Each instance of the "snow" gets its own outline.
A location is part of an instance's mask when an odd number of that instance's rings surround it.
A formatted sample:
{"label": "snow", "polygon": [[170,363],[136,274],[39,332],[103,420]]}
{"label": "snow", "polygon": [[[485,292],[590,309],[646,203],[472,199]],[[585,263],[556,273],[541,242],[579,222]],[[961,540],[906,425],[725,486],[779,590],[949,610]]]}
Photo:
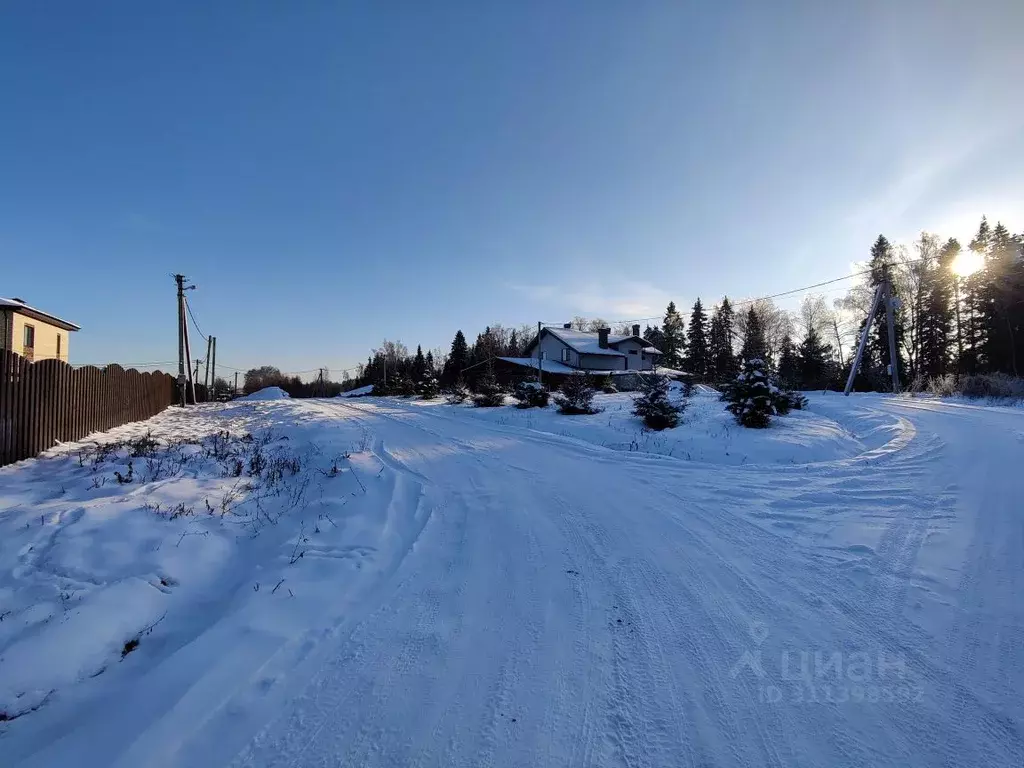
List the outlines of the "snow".
{"label": "snow", "polygon": [[[635,369],[617,369],[613,370],[607,369],[579,369],[554,360],[544,359],[542,373],[570,374],[581,371],[591,376],[631,376],[641,373],[648,373],[648,371],[642,371]],[[520,358],[510,357],[499,357],[498,359],[514,364],[532,368],[535,373],[537,369],[537,357]],[[659,373],[667,374],[676,372],[658,368]]]}
{"label": "snow", "polygon": [[243,400],[256,401],[288,399],[290,396],[284,390],[276,386],[272,386],[261,389],[239,399]]}
{"label": "snow", "polygon": [[363,396],[370,395],[373,391],[375,385],[369,384],[341,393],[336,397],[343,398],[361,397]]}
{"label": "snow", "polygon": [[1017,473],[1024,455],[1024,411],[880,396],[808,393],[809,409],[775,419],[767,430],[740,430],[713,393],[698,393],[677,429],[643,434],[624,394],[597,396],[600,415],[563,417],[553,409],[477,408],[390,398],[244,401],[174,410],[0,470],[0,712],[0,765],[47,766],[518,765],[1020,766],[1024,761],[1024,556]]}

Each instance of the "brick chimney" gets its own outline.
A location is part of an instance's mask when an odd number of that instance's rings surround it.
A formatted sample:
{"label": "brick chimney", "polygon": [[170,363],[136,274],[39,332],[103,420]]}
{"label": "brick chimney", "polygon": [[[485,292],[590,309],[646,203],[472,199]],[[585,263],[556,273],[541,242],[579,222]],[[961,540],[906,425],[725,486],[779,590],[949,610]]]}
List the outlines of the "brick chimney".
{"label": "brick chimney", "polygon": [[638,324],[633,324],[632,327],[632,335],[635,336],[639,337],[640,335],[640,325]]}
{"label": "brick chimney", "polygon": [[611,329],[606,327],[598,329],[599,341],[599,347],[603,349],[608,348],[608,341],[610,330]]}

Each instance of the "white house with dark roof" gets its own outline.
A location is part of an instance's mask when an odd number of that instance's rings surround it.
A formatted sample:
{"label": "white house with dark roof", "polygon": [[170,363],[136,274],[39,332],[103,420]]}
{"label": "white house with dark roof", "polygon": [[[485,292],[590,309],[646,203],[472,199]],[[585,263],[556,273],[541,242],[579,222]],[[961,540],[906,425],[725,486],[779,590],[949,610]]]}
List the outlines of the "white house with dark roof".
{"label": "white house with dark roof", "polygon": [[563,368],[592,372],[653,371],[663,353],[640,335],[640,325],[632,325],[632,335],[612,335],[609,328],[603,328],[593,332],[574,330],[569,323],[561,327],[543,327],[538,335],[524,350],[524,358],[507,358],[507,362],[515,362],[537,367],[538,346],[545,369]]}

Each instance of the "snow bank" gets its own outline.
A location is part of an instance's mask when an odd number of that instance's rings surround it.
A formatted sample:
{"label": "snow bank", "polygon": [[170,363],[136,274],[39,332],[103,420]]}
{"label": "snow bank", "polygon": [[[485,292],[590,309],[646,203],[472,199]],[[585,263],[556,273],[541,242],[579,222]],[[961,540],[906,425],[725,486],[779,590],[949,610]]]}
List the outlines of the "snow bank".
{"label": "snow bank", "polygon": [[336,397],[343,398],[359,397],[372,394],[375,385],[370,384],[345,392],[341,393]]}
{"label": "snow bank", "polygon": [[264,388],[239,399],[251,401],[276,400],[286,399],[290,397],[287,392],[276,386]]}

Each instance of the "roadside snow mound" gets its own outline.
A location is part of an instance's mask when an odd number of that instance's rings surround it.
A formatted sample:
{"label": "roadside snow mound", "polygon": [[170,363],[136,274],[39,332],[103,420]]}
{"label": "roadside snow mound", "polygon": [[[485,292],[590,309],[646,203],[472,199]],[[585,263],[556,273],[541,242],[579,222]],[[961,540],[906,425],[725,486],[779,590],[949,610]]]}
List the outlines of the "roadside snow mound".
{"label": "roadside snow mound", "polygon": [[336,397],[344,398],[359,397],[371,394],[374,388],[374,385],[370,384],[340,394]]}
{"label": "roadside snow mound", "polygon": [[276,386],[272,386],[260,390],[244,397],[239,399],[252,401],[259,400],[277,400],[286,399],[290,397],[287,392]]}

